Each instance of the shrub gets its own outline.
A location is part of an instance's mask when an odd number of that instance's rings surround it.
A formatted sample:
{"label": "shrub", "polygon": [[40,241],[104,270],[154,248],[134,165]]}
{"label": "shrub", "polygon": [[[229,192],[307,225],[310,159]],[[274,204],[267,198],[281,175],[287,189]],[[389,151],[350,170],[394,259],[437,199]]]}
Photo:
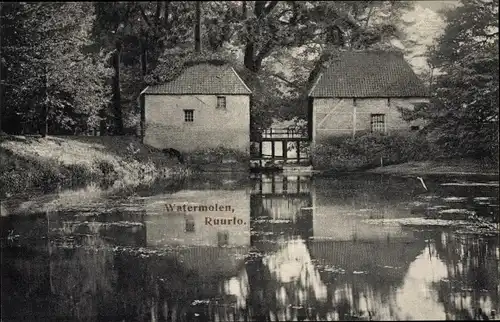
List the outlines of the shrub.
{"label": "shrub", "polygon": [[423,135],[413,132],[406,133],[398,133],[386,135],[376,134],[368,134],[360,136],[354,138],[345,136],[339,137],[333,137],[321,143],[316,145],[312,153],[313,159],[316,167],[325,169],[346,170],[364,169],[379,166],[382,160],[384,165],[401,163],[411,161],[418,161],[431,159],[436,155],[432,146]]}
{"label": "shrub", "polygon": [[106,160],[100,160],[96,161],[96,166],[99,171],[106,177],[115,172],[115,171],[114,167],[112,163]]}
{"label": "shrub", "polygon": [[71,178],[72,182],[77,183],[83,183],[92,178],[93,176],[91,169],[88,168],[83,165],[77,164],[68,164],[70,165],[65,165],[65,167],[68,171]]}
{"label": "shrub", "polygon": [[245,153],[237,150],[220,147],[212,148],[199,150],[188,154],[188,158],[190,163],[197,164],[220,163],[227,161],[245,162],[249,160],[249,156]]}

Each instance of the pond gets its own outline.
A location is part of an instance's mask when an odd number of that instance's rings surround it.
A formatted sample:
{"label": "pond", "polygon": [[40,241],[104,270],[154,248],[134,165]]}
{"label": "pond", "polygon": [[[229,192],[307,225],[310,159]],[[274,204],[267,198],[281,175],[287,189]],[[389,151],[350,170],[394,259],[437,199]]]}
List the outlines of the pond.
{"label": "pond", "polygon": [[498,235],[494,233],[499,216],[498,178],[448,177],[424,177],[424,184],[414,177],[356,174],[328,177],[288,175],[260,176],[209,174],[194,179],[167,185],[161,182],[152,186],[133,189],[117,189],[92,186],[35,197],[28,200],[6,200],[1,203],[2,253],[2,320],[15,320],[179,321],[390,320],[423,319],[498,319],[500,304],[499,260],[500,252]]}

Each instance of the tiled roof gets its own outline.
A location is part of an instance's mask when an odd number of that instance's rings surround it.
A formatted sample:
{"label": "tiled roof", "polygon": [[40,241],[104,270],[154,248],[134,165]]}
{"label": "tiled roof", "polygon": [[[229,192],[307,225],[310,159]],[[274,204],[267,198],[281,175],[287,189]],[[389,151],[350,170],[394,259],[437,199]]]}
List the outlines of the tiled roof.
{"label": "tiled roof", "polygon": [[228,65],[217,65],[206,63],[188,67],[174,80],[166,83],[147,87],[144,93],[149,94],[244,94],[251,94],[250,90],[236,73],[233,68]]}
{"label": "tiled roof", "polygon": [[341,51],[333,57],[328,66],[319,76],[309,93],[310,97],[427,97],[428,94],[424,85],[401,54],[393,52],[373,51]]}

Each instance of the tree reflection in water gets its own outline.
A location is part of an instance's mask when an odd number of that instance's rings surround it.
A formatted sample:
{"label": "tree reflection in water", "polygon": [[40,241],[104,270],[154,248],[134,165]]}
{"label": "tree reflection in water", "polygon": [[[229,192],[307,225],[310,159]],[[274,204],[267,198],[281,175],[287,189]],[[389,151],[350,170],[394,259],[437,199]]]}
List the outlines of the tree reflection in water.
{"label": "tree reflection in water", "polygon": [[[307,193],[293,195],[290,200],[248,195],[245,201],[251,209],[251,238],[241,240],[237,246],[185,245],[176,248],[166,244],[151,245],[147,227],[166,225],[152,228],[164,233],[167,225],[178,224],[185,228],[184,215],[167,220],[153,220],[144,212],[117,211],[82,215],[59,212],[0,217],[2,230],[2,318],[6,320],[30,320],[169,321],[222,321],[347,320],[458,319],[482,319],[496,317],[499,309],[499,238],[459,234],[447,228],[399,229],[388,239],[384,235],[392,230],[377,231],[377,227],[362,226],[359,209],[382,204],[377,210],[382,216],[397,215],[397,205],[391,204],[392,189],[398,190],[398,204],[408,204],[414,201],[414,192],[402,193],[404,185],[378,188],[382,181],[366,183],[362,180],[351,184],[350,191],[331,190],[332,185],[340,190],[340,182],[316,186],[316,196]],[[337,238],[313,239],[319,233]],[[18,238],[13,241],[9,239],[13,232]],[[357,238],[351,238],[351,231],[357,232]],[[376,189],[385,191],[383,195],[377,194]],[[300,186],[287,183],[287,188]],[[341,222],[341,216],[351,216]],[[313,212],[321,208],[322,214]]]}
{"label": "tree reflection in water", "polygon": [[479,238],[475,236],[457,236],[450,232],[438,232],[433,233],[435,256],[445,263],[447,271],[446,278],[435,282],[434,287],[438,290],[439,300],[443,304],[448,318],[453,319],[483,319],[487,316],[491,317],[492,310],[496,315],[500,307],[499,300],[499,265],[500,261],[498,239],[492,238]]}

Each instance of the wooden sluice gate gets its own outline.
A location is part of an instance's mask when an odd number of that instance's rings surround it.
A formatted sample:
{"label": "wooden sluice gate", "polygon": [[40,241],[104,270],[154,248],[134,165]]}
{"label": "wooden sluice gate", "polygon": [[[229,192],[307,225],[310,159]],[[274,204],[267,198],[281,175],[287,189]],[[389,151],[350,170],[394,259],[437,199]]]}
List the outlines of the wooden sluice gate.
{"label": "wooden sluice gate", "polygon": [[251,169],[267,169],[278,170],[287,165],[304,166],[308,166],[311,164],[310,159],[310,139],[307,131],[301,128],[296,128],[291,127],[287,128],[272,128],[261,130],[256,130],[251,132]]}

